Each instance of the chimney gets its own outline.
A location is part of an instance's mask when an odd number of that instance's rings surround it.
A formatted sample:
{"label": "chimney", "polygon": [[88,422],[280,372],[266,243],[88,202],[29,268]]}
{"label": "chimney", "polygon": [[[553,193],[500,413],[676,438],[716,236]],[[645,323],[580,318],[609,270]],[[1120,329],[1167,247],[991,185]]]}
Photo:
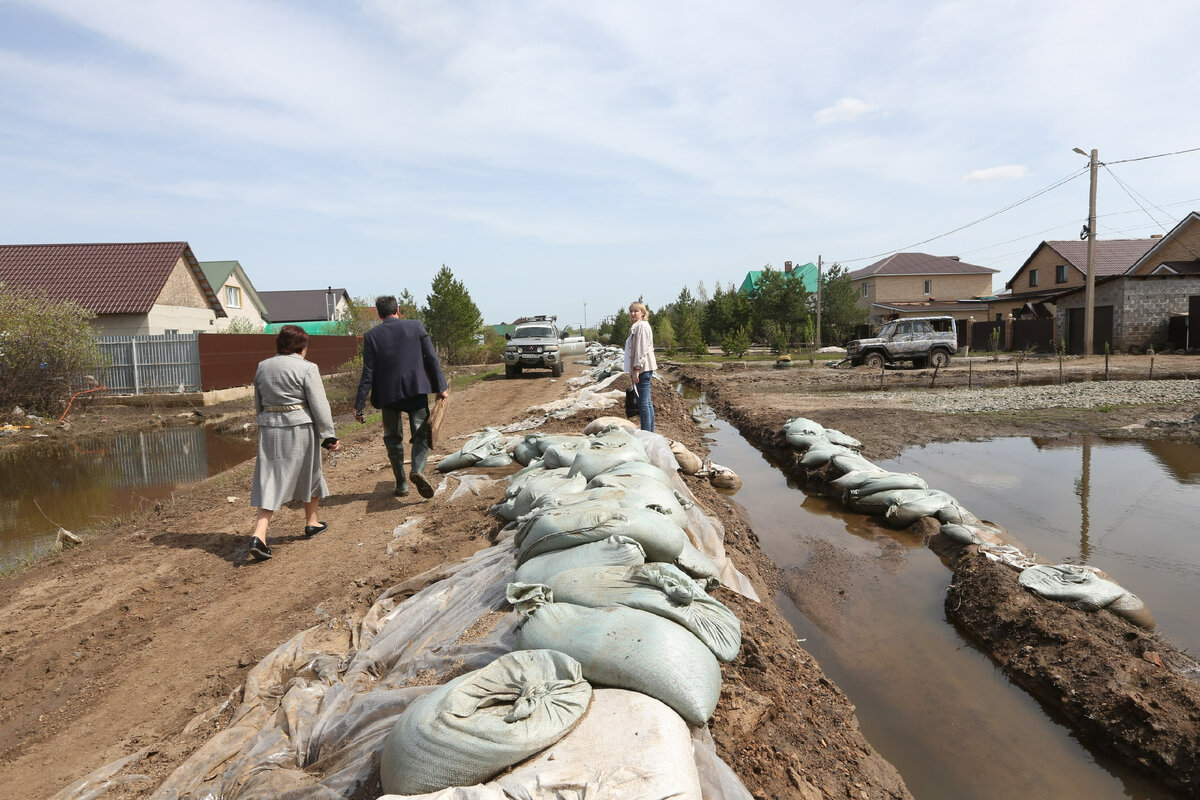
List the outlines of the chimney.
{"label": "chimney", "polygon": [[950,259],[950,260],[959,261],[961,260],[960,256],[954,255],[956,256],[950,256],[946,257]]}
{"label": "chimney", "polygon": [[1151,234],[1150,237],[1152,239],[1159,239],[1163,238],[1163,234]]}
{"label": "chimney", "polygon": [[793,267],[791,261],[784,261],[784,273],[790,273]]}

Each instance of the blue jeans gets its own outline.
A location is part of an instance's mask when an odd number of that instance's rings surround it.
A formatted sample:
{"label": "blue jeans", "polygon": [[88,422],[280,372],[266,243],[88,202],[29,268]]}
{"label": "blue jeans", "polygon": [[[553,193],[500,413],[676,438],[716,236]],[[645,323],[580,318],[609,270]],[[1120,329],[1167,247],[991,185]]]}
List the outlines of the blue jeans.
{"label": "blue jeans", "polygon": [[653,371],[642,371],[637,382],[638,400],[638,409],[641,429],[650,432],[654,432],[654,410],[651,395],[651,382],[653,375]]}
{"label": "blue jeans", "polygon": [[430,448],[430,430],[428,424],[429,409],[427,407],[412,411],[404,412],[386,407],[381,409],[384,435],[383,439],[392,468],[397,488],[407,486],[407,477],[404,471],[403,431],[401,427],[401,414],[407,412],[412,447],[411,468],[413,472],[424,472]]}

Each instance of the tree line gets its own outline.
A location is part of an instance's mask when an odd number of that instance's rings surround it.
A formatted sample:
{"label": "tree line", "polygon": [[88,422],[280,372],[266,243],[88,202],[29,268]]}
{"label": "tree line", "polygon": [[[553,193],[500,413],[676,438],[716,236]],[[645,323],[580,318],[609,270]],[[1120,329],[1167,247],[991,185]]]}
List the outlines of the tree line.
{"label": "tree line", "polygon": [[[762,270],[752,290],[743,293],[732,282],[724,286],[718,281],[711,296],[700,281],[694,293],[685,285],[675,300],[652,312],[649,319],[655,338],[655,344],[670,353],[676,352],[706,355],[710,346],[718,346],[730,357],[743,357],[752,344],[770,347],[773,352],[784,353],[812,346],[817,340],[816,293],[809,293],[798,274],[779,271],[768,264]],[[854,336],[856,327],[866,321],[866,311],[857,306],[857,298],[848,273],[840,264],[834,264],[820,279],[820,342],[826,345],[840,345]],[[614,343],[624,342],[631,329],[626,306],[599,327],[600,337]]]}

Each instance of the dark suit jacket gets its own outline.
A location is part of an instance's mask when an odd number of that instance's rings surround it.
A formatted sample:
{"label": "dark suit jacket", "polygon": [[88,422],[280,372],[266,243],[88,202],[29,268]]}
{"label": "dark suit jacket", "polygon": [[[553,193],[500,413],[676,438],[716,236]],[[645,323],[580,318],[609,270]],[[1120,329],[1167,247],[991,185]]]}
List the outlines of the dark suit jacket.
{"label": "dark suit jacket", "polygon": [[367,332],[364,337],[362,373],[354,408],[364,409],[368,393],[373,407],[382,408],[412,397],[445,391],[447,384],[429,334],[420,321],[389,317]]}

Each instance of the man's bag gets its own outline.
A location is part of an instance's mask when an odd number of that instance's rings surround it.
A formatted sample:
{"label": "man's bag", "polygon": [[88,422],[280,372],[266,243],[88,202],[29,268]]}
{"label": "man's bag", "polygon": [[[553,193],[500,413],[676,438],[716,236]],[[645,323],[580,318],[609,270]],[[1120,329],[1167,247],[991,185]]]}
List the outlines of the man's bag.
{"label": "man's bag", "polygon": [[625,413],[627,417],[634,417],[639,415],[638,404],[638,393],[635,385],[626,389],[625,398]]}

